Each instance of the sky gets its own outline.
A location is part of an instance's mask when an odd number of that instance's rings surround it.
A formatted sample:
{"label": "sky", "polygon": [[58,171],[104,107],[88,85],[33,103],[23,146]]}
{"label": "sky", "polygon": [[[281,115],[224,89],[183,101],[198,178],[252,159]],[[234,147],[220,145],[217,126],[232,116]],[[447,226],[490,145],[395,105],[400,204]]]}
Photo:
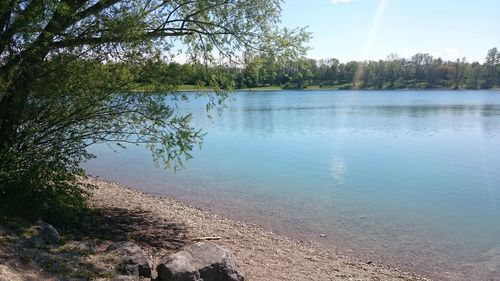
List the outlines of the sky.
{"label": "sky", "polygon": [[469,62],[477,61],[483,62],[488,50],[494,47],[500,48],[500,0],[286,0],[282,11],[282,25],[290,28],[307,26],[313,37],[308,45],[312,47],[307,56],[314,59],[329,58],[336,58],[343,62],[354,60],[376,60],[386,58],[388,54],[395,53],[402,57],[408,58],[417,53],[426,53],[448,60],[454,60],[465,56]]}

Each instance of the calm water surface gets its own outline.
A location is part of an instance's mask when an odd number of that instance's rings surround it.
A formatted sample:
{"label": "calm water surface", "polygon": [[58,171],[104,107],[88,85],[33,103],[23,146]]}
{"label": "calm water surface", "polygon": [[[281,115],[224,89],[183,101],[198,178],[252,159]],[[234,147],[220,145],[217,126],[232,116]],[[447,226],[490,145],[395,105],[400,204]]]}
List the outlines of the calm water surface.
{"label": "calm water surface", "polygon": [[[464,280],[500,280],[500,93],[483,91],[277,91],[273,92],[241,92],[233,95],[223,112],[211,119],[206,118],[205,99],[199,99],[179,104],[180,111],[193,113],[195,126],[206,129],[207,134],[202,149],[194,151],[194,158],[186,163],[185,169],[175,173],[154,167],[149,152],[141,147],[131,147],[123,152],[115,153],[106,146],[96,146],[91,149],[99,157],[86,164],[88,173],[120,182],[148,192],[165,195],[236,218],[241,218],[298,238],[319,241],[327,246],[351,255],[421,273],[435,279]],[[319,238],[320,233],[326,234],[327,238]]]}

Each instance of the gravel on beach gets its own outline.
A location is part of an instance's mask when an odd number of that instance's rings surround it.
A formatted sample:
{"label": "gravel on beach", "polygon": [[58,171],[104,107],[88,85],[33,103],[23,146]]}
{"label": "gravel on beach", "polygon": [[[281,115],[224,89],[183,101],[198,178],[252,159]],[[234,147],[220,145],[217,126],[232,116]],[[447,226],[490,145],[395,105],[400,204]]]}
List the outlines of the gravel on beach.
{"label": "gravel on beach", "polygon": [[[138,224],[144,223],[150,226],[143,229],[142,237],[156,237],[172,241],[172,243],[189,244],[196,240],[214,239],[216,243],[230,250],[234,253],[239,264],[245,274],[246,280],[424,280],[423,278],[413,274],[375,264],[369,261],[358,260],[331,251],[313,242],[290,239],[283,235],[264,230],[259,226],[226,218],[168,198],[142,193],[118,184],[93,178],[86,179],[98,187],[92,191],[91,205],[95,208],[116,209],[125,209],[137,214],[141,214],[154,223],[134,222]],[[176,251],[175,247],[164,247],[159,246],[144,249],[156,261],[162,256]],[[176,229],[167,237],[155,233],[155,224],[162,223]],[[147,233],[149,228],[153,233]]]}

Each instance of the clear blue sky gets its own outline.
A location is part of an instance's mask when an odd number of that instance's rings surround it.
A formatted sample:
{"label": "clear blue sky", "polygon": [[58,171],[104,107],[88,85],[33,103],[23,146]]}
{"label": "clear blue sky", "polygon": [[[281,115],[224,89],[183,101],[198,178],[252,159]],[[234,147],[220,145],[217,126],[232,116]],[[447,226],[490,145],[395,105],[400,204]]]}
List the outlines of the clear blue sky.
{"label": "clear blue sky", "polygon": [[454,59],[465,56],[469,62],[476,61],[483,62],[488,49],[495,47],[500,48],[500,0],[286,0],[282,15],[282,25],[289,27],[307,26],[313,37],[309,44],[311,48],[307,56],[315,59],[326,58],[338,58],[342,63],[351,60],[382,59],[391,53],[396,53],[402,57],[409,57],[418,52],[427,53],[447,59]]}

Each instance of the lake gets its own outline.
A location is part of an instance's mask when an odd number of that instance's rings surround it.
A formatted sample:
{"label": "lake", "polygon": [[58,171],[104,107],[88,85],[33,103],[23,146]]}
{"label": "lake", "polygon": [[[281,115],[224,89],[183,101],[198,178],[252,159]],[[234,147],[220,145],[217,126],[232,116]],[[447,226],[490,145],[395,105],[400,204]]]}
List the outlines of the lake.
{"label": "lake", "polygon": [[179,112],[193,113],[195,126],[207,131],[202,149],[193,151],[194,158],[186,162],[184,169],[174,172],[155,167],[147,150],[142,147],[130,147],[125,151],[116,153],[103,144],[90,148],[99,157],[84,164],[88,173],[131,186],[142,191],[168,196],[237,219],[242,219],[299,239],[314,240],[337,251],[363,259],[394,266],[441,280],[500,280],[500,92],[484,91],[272,91],[268,92],[240,92],[233,94],[220,114],[212,112],[213,119],[207,118],[206,97],[179,103]]}

